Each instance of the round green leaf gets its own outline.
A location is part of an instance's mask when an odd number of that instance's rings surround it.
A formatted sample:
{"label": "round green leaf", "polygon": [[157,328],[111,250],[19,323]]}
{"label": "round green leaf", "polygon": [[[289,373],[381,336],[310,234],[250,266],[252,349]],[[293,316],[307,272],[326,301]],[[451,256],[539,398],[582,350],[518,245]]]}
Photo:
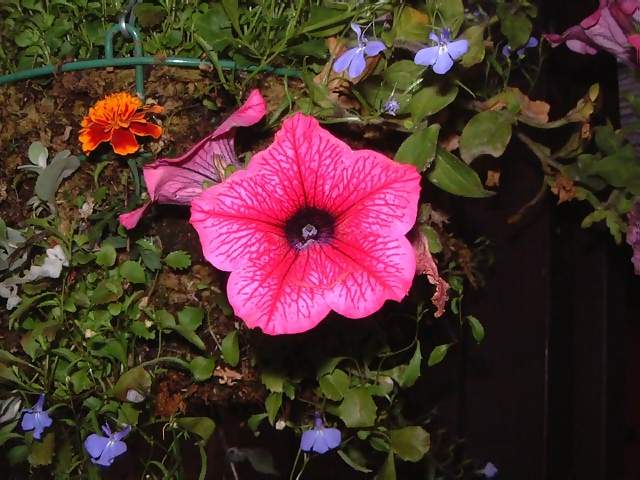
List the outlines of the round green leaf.
{"label": "round green leaf", "polygon": [[507,112],[491,111],[485,111],[477,114],[470,120],[464,128],[460,140],[460,151],[462,158],[466,163],[470,163],[480,155],[487,154],[497,158],[503,155],[512,135],[512,125],[515,118]]}
{"label": "round green leaf", "polygon": [[377,411],[377,407],[371,395],[365,387],[359,387],[354,389],[348,390],[345,394],[342,402],[338,408],[338,414],[347,427],[352,428],[357,428],[370,427],[374,425]]}
{"label": "round green leaf", "polygon": [[119,269],[122,276],[130,282],[136,284],[142,284],[146,283],[146,276],[144,270],[140,264],[134,261],[128,260],[121,265]]}
{"label": "round green leaf", "polygon": [[114,247],[110,244],[103,244],[100,249],[96,255],[96,263],[101,266],[106,267],[110,267],[114,265],[116,258],[116,251]]}
{"label": "round green leaf", "polygon": [[406,461],[415,462],[421,460],[428,451],[430,447],[430,435],[422,427],[416,426],[409,426],[399,429],[390,431],[389,436],[391,448],[400,458]]}
{"label": "round green leaf", "polygon": [[212,358],[207,358],[200,356],[196,356],[198,357],[193,358],[189,364],[189,368],[196,382],[201,382],[209,379],[212,375],[213,371],[215,367],[215,360]]}
{"label": "round green leaf", "polygon": [[423,88],[416,93],[412,98],[409,106],[409,110],[415,123],[420,123],[423,119],[440,111],[453,102],[457,96],[459,90],[456,85],[444,90],[437,85],[434,85]]}

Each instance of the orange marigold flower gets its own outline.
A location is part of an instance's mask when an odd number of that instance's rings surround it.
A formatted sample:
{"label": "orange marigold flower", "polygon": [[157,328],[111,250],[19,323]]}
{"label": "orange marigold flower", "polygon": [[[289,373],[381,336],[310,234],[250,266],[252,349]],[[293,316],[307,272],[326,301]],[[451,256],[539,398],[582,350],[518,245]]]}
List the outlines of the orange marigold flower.
{"label": "orange marigold flower", "polygon": [[90,109],[88,115],[82,120],[79,138],[83,151],[87,154],[96,149],[98,145],[104,142],[110,142],[116,154],[125,155],[136,152],[140,147],[135,136],[150,136],[157,139],[162,135],[162,128],[155,124],[147,122],[146,115],[150,113],[162,113],[163,107],[155,105],[144,106],[140,99],[126,92],[111,94],[99,101]]}

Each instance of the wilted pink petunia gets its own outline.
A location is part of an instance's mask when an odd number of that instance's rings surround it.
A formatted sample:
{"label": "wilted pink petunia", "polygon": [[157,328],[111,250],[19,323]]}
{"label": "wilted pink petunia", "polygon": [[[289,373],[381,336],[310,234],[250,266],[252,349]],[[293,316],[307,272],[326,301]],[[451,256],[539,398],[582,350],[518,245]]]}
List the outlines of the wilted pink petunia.
{"label": "wilted pink petunia", "polygon": [[143,167],[144,176],[150,200],[140,208],[120,215],[120,222],[127,229],[133,229],[152,202],[168,204],[189,205],[192,199],[199,194],[209,185],[218,183],[223,180],[225,168],[230,165],[238,165],[234,147],[235,128],[253,125],[262,119],[266,112],[266,103],[258,90],[253,90],[244,104],[219,126],[216,130],[200,141],[182,156],[174,158],[161,158]]}
{"label": "wilted pink petunia", "polygon": [[625,63],[637,66],[640,64],[640,45],[637,34],[637,26],[640,22],[640,0],[600,0],[599,8],[579,24],[569,28],[562,35],[554,34],[543,35],[554,47],[564,43],[573,51],[583,54],[594,55],[600,50],[611,53]]}
{"label": "wilted pink petunia", "polygon": [[421,179],[414,167],[397,163],[379,153],[369,150],[354,150],[322,128],[314,118],[298,113],[285,120],[272,145],[252,158],[246,170],[237,171],[224,182],[206,190],[191,203],[191,222],[198,232],[205,257],[217,268],[231,272],[227,287],[228,298],[236,314],[250,327],[259,327],[269,335],[303,332],[314,327],[332,310],[350,318],[361,318],[376,312],[388,298],[399,301],[408,293],[416,268],[415,254],[405,235],[415,222]]}

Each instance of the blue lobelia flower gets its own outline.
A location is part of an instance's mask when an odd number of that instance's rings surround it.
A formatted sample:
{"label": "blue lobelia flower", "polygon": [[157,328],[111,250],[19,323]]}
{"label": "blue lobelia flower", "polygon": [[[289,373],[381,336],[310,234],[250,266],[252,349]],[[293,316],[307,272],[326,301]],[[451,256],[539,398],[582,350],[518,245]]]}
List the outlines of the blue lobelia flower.
{"label": "blue lobelia flower", "polygon": [[303,432],[300,445],[300,450],[307,452],[311,452],[311,451],[323,454],[330,450],[338,447],[341,442],[341,431],[335,428],[325,428],[324,423],[320,415],[316,414],[314,428]]}
{"label": "blue lobelia flower", "polygon": [[426,66],[432,66],[435,73],[440,74],[445,74],[451,69],[455,61],[464,55],[468,50],[469,46],[467,40],[463,39],[452,41],[450,39],[450,31],[445,28],[439,36],[434,32],[430,33],[429,37],[435,44],[434,46],[423,48],[416,53],[414,60],[415,64]]}
{"label": "blue lobelia flower", "polygon": [[[519,58],[524,58],[526,49],[530,48],[534,48],[538,46],[539,42],[535,37],[530,37],[526,45],[517,50],[516,53]],[[512,49],[507,43],[502,49],[502,53],[505,57],[509,57],[512,53]]]}
{"label": "blue lobelia flower", "polygon": [[400,109],[400,104],[396,98],[393,94],[383,105],[382,112],[391,116],[396,116]]}
{"label": "blue lobelia flower", "polygon": [[40,440],[43,432],[47,428],[51,426],[53,422],[47,412],[43,410],[45,399],[45,394],[40,394],[36,404],[30,409],[24,409],[21,423],[21,427],[24,432],[33,430],[33,438]]}
{"label": "blue lobelia flower", "polygon": [[365,58],[378,55],[387,48],[383,42],[376,40],[368,40],[364,35],[359,25],[351,22],[351,29],[357,34],[357,46],[348,50],[338,57],[333,66],[333,69],[337,74],[347,70],[349,78],[353,79],[359,76],[364,72],[366,65]]}
{"label": "blue lobelia flower", "polygon": [[127,451],[127,444],[121,440],[129,434],[131,427],[127,425],[122,431],[118,432],[112,433],[107,423],[102,426],[102,430],[106,436],[95,434],[90,435],[85,439],[84,446],[91,457],[91,461],[95,464],[107,467],[111,465],[117,457],[123,454]]}

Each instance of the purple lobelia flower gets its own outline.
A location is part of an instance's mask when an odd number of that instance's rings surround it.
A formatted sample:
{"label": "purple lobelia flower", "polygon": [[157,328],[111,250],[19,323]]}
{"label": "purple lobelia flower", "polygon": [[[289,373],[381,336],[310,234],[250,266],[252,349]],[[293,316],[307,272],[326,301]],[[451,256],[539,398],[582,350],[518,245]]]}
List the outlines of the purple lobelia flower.
{"label": "purple lobelia flower", "polygon": [[414,60],[415,64],[426,66],[432,66],[435,73],[440,74],[445,74],[452,68],[454,61],[460,58],[468,51],[469,45],[467,40],[463,39],[450,41],[450,30],[444,29],[439,36],[434,32],[430,33],[429,37],[435,44],[434,46],[423,48],[416,53]]}
{"label": "purple lobelia flower", "polygon": [[[517,50],[516,49],[516,53],[519,58],[523,58],[526,53],[526,49],[531,48],[536,48],[539,44],[539,40],[534,37],[530,37],[527,43],[522,47]],[[502,50],[502,54],[506,57],[509,57],[512,53],[512,49],[509,45],[505,45]]]}
{"label": "purple lobelia flower", "polygon": [[337,73],[341,73],[346,70],[348,74],[349,78],[353,79],[359,76],[364,72],[366,65],[366,57],[371,57],[379,54],[387,48],[383,42],[376,40],[368,40],[364,35],[360,26],[351,22],[351,29],[357,34],[357,46],[348,50],[338,57],[333,66],[333,70]]}
{"label": "purple lobelia flower", "polygon": [[51,426],[53,422],[47,412],[43,410],[45,399],[45,394],[40,394],[36,404],[30,409],[24,409],[21,424],[22,431],[33,431],[33,437],[40,441],[43,431],[47,428]]}
{"label": "purple lobelia flower", "polygon": [[99,465],[107,467],[111,465],[117,457],[123,454],[127,451],[127,444],[121,440],[129,434],[131,427],[127,425],[122,431],[113,433],[106,422],[101,428],[105,435],[91,434],[85,439],[84,446],[86,450],[89,454],[93,463]]}
{"label": "purple lobelia flower", "polygon": [[400,104],[396,98],[392,95],[383,105],[382,112],[391,116],[396,116],[400,109]]}
{"label": "purple lobelia flower", "polygon": [[634,204],[634,205],[628,215],[628,226],[626,238],[626,242],[632,247],[633,251],[632,261],[636,275],[640,275],[640,200]]}
{"label": "purple lobelia flower", "polygon": [[306,452],[311,452],[311,451],[323,454],[330,450],[338,447],[341,442],[341,431],[335,428],[325,428],[324,423],[320,415],[316,414],[314,422],[315,424],[313,428],[302,433],[300,449]]}

